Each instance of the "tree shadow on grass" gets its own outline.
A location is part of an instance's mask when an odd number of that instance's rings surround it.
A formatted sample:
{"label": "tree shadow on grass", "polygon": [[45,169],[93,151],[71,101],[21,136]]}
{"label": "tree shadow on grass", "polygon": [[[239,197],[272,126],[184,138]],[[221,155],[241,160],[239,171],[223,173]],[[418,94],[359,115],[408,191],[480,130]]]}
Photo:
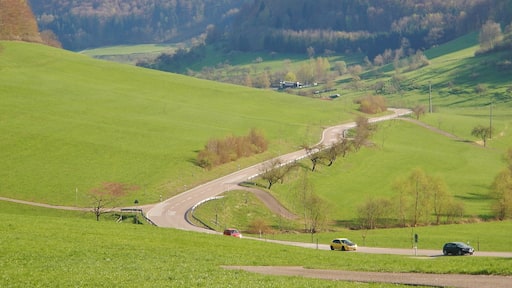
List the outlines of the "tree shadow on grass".
{"label": "tree shadow on grass", "polygon": [[466,201],[476,201],[489,200],[493,199],[488,195],[487,194],[473,193],[468,193],[465,195],[456,195],[455,198],[460,199]]}

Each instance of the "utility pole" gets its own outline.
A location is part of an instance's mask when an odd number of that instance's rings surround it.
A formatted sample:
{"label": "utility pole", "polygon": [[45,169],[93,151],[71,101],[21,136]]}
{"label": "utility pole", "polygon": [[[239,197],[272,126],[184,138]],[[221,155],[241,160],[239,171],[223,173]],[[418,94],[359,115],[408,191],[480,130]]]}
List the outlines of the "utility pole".
{"label": "utility pole", "polygon": [[489,139],[492,139],[492,116],[493,110],[492,112],[493,106],[492,100],[491,98],[490,107],[490,118],[489,122],[490,120],[489,127],[490,128],[489,135]]}
{"label": "utility pole", "polygon": [[431,115],[432,111],[432,102],[431,89],[432,91],[431,86],[431,81],[429,81],[429,112]]}

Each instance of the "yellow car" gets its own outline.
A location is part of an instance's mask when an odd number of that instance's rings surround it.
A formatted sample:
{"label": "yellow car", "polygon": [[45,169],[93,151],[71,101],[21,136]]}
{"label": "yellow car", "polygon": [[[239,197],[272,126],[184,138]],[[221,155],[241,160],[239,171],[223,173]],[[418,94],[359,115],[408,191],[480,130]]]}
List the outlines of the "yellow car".
{"label": "yellow car", "polygon": [[349,251],[353,251],[357,250],[357,244],[354,243],[349,240],[350,239],[344,238],[336,238],[332,240],[330,244],[330,249],[332,250]]}

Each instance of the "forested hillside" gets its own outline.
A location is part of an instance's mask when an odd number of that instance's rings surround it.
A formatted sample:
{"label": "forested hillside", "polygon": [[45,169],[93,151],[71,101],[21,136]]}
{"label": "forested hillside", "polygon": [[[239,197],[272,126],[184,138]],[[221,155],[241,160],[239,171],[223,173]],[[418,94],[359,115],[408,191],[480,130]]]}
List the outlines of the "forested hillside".
{"label": "forested hillside", "polygon": [[74,50],[103,46],[125,44],[158,43],[192,38],[204,32],[209,24],[226,25],[242,4],[251,0],[174,0],[170,1],[148,0],[84,0],[80,1],[64,0],[29,0],[37,18],[40,30],[51,30],[57,35],[64,48]]}
{"label": "forested hillside", "polygon": [[0,0],[0,40],[13,40],[33,42],[42,42],[38,31],[38,27],[33,14],[28,4],[27,0]]}
{"label": "forested hillside", "polygon": [[75,50],[111,45],[173,42],[194,38],[208,30],[211,42],[228,40],[226,49],[246,51],[263,50],[281,52],[305,53],[307,48],[312,47],[319,53],[330,51],[341,53],[360,50],[366,53],[371,58],[387,49],[395,49],[401,46],[405,37],[413,49],[424,49],[440,44],[477,29],[489,19],[506,26],[512,19],[512,0],[459,0],[455,1],[433,0],[245,0],[176,0],[170,1],[148,0],[85,0],[81,1],[61,0],[29,0],[37,19],[40,31],[53,31],[66,49]]}
{"label": "forested hillside", "polygon": [[252,5],[245,6],[240,12],[229,36],[229,47],[233,50],[251,51],[258,50],[305,53],[307,48],[311,47],[319,53],[329,50],[340,53],[359,50],[363,51],[371,58],[387,49],[394,49],[400,47],[404,38],[408,40],[408,45],[415,50],[428,48],[440,44],[477,29],[489,19],[502,24],[504,26],[510,23],[512,15],[512,0],[461,0],[455,1],[433,0],[318,0],[314,1],[306,0],[254,0]]}

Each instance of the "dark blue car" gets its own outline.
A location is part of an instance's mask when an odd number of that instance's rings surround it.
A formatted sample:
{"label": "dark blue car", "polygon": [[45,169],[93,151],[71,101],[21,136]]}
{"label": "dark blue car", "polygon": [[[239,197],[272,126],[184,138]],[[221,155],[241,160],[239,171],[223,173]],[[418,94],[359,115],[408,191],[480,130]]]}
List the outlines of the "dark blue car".
{"label": "dark blue car", "polygon": [[462,242],[450,242],[443,245],[443,255],[473,255],[474,251],[473,247],[470,246]]}

